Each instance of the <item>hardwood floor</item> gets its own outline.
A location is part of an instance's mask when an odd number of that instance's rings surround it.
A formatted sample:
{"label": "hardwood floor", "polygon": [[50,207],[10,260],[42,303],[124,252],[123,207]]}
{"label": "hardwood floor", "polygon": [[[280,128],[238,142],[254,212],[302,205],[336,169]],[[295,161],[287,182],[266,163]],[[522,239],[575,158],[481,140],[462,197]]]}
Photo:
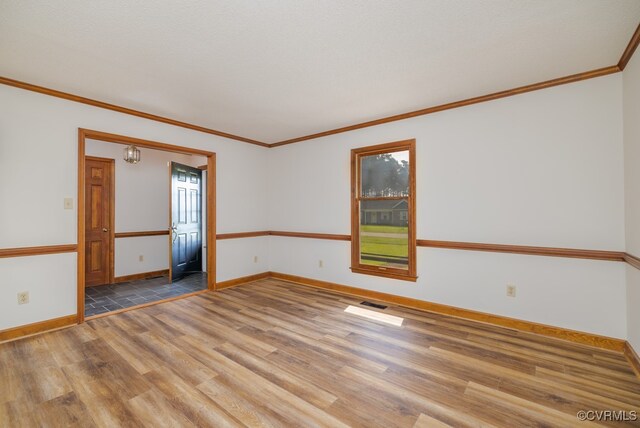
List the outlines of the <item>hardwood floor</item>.
{"label": "hardwood floor", "polygon": [[[401,328],[343,312],[348,305],[359,305],[358,299],[276,280],[262,280],[244,286],[201,295],[94,320],[71,328],[0,345],[0,425],[8,427],[61,426],[216,426],[359,426],[363,427],[524,426],[595,426],[594,422],[579,422],[576,415],[579,410],[617,410],[640,412],[640,382],[622,354],[439,315],[391,306],[381,312],[405,318]],[[640,421],[596,423],[612,426],[640,426]]]}

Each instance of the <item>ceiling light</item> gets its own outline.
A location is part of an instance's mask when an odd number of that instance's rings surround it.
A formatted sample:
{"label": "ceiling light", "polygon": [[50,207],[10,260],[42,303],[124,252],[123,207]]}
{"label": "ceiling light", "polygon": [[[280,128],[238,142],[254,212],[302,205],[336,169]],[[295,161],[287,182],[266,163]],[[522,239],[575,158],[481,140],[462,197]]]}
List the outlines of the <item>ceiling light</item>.
{"label": "ceiling light", "polygon": [[136,164],[141,161],[140,150],[133,145],[130,145],[124,149],[124,160],[129,163],[134,164]]}

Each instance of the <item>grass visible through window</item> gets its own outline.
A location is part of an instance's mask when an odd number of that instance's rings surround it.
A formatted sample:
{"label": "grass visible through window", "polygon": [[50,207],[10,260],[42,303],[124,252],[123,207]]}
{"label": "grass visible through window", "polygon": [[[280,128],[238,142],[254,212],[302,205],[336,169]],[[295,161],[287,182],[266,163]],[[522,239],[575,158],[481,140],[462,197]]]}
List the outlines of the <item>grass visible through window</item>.
{"label": "grass visible through window", "polygon": [[406,267],[408,264],[408,228],[404,226],[361,225],[360,241],[361,263],[376,266],[383,266]]}
{"label": "grass visible through window", "polygon": [[408,226],[395,226],[373,225],[361,225],[360,229],[362,233],[363,232],[367,232],[390,233],[400,233],[407,234],[408,230]]}

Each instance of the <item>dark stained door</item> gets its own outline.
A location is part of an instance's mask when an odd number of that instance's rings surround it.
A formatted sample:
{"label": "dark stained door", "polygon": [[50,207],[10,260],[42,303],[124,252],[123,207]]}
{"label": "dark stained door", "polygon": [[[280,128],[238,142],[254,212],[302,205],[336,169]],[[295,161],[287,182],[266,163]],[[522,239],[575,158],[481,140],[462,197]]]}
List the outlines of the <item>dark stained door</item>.
{"label": "dark stained door", "polygon": [[172,162],[171,167],[171,227],[172,231],[171,238],[171,281],[177,280],[190,273],[202,271],[202,212],[201,208],[202,188],[202,171],[196,168]]}
{"label": "dark stained door", "polygon": [[86,157],[85,163],[85,286],[103,285],[110,283],[111,265],[111,256],[112,250],[111,245],[112,205],[112,170],[113,160]]}

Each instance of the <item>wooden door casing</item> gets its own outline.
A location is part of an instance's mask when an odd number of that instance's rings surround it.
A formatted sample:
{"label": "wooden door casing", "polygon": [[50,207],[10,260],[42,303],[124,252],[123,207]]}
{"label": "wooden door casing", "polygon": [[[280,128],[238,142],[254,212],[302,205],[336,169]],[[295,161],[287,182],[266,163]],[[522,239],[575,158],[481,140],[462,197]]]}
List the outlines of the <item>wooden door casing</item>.
{"label": "wooden door casing", "polygon": [[79,325],[85,321],[85,261],[86,255],[85,246],[85,225],[86,219],[85,212],[86,208],[85,199],[85,149],[87,140],[94,140],[112,144],[135,145],[140,148],[149,148],[157,150],[207,157],[207,177],[206,196],[203,194],[203,203],[207,203],[209,208],[206,212],[206,227],[208,251],[206,255],[207,271],[207,290],[216,291],[216,212],[215,208],[216,194],[216,153],[191,147],[180,146],[159,142],[83,128],[78,128],[77,141],[78,165],[77,174],[77,235],[78,239],[77,248],[77,318]]}
{"label": "wooden door casing", "polygon": [[85,164],[85,286],[92,286],[108,284],[112,282],[113,276],[113,233],[114,211],[114,160],[94,157],[86,157]]}

